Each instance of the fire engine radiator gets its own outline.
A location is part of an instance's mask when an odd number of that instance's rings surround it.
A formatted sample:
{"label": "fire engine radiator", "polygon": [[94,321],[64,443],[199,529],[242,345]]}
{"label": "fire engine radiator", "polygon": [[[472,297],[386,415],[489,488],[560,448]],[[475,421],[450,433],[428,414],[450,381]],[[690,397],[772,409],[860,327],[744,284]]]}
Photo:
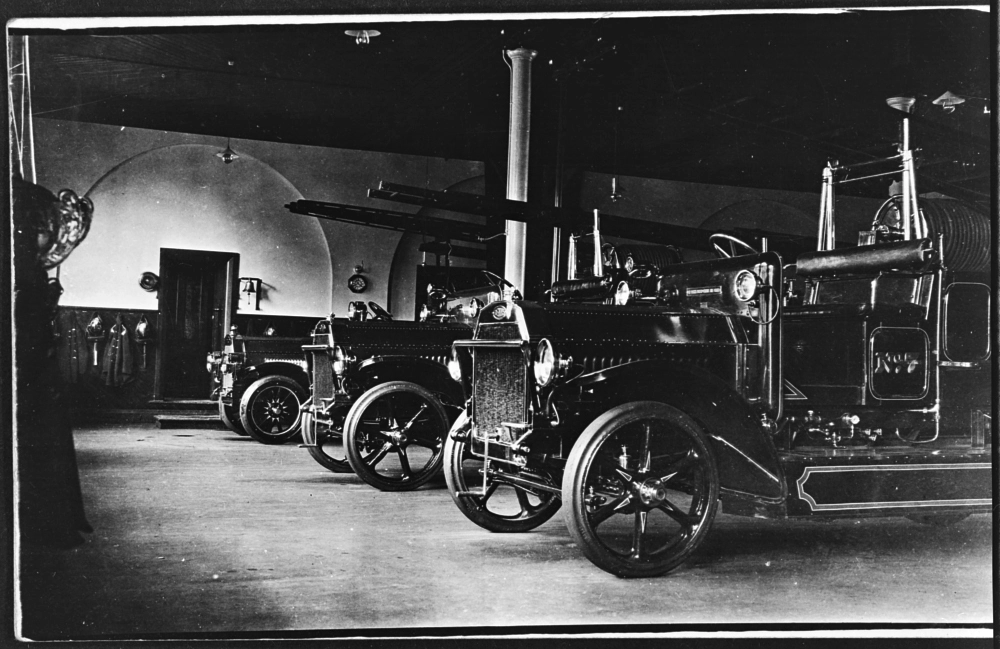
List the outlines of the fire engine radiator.
{"label": "fire engine radiator", "polygon": [[482,434],[492,434],[502,422],[525,423],[527,410],[527,369],[522,352],[518,349],[495,350],[481,348],[474,350],[473,365],[475,377],[473,383],[473,423]]}
{"label": "fire engine radiator", "polygon": [[311,373],[312,393],[315,406],[321,406],[320,399],[329,399],[334,397],[334,389],[333,376],[331,363],[325,351],[319,352],[312,352]]}

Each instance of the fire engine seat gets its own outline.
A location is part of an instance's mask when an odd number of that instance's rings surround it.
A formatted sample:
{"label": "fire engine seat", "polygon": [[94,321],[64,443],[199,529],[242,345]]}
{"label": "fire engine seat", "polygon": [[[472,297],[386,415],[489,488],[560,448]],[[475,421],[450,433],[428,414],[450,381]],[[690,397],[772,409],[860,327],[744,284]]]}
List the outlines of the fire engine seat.
{"label": "fire engine seat", "polygon": [[797,260],[795,276],[805,280],[807,287],[804,304],[786,308],[786,313],[796,313],[805,316],[861,316],[877,311],[884,314],[891,313],[917,318],[926,317],[929,285],[923,275],[933,268],[937,255],[929,239],[919,239],[800,254]]}

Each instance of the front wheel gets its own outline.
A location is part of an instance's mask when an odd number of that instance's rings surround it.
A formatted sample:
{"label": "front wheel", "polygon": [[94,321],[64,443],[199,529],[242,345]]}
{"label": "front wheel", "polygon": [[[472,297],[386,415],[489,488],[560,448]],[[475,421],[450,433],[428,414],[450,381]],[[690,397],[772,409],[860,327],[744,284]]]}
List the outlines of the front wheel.
{"label": "front wheel", "polygon": [[[484,460],[473,454],[470,447],[468,415],[464,411],[455,422],[445,440],[444,449],[444,469],[448,490],[460,511],[474,523],[492,532],[515,533],[530,531],[548,521],[560,509],[561,501],[556,493],[513,485],[503,481],[502,469],[496,469],[497,462],[491,466],[491,475],[484,476]],[[553,485],[558,483],[548,478]]]}
{"label": "front wheel", "polygon": [[715,460],[706,435],[696,422],[680,410],[659,402],[641,401],[622,405],[607,411],[588,426],[574,445],[568,458],[562,486],[563,499],[567,504],[567,524],[571,535],[589,559],[601,569],[621,577],[647,577],[661,575],[677,567],[686,560],[706,536],[716,513],[719,495],[719,481]]}
{"label": "front wheel", "polygon": [[314,440],[314,445],[307,446],[309,454],[323,467],[334,473],[352,473],[353,471],[345,455],[342,435],[344,418],[343,412],[339,410],[334,411],[330,420],[318,421],[315,414],[307,408],[302,411],[302,430],[304,440]]}
{"label": "front wheel", "polygon": [[259,379],[249,386],[240,402],[240,420],[247,433],[255,440],[264,444],[283,444],[299,434],[300,426],[299,409],[305,398],[305,390],[293,379],[280,375],[271,375]]}
{"label": "front wheel", "polygon": [[384,491],[412,491],[425,484],[440,472],[442,461],[442,444],[449,427],[449,418],[439,399],[421,385],[403,381],[394,381],[378,385],[361,396],[348,413],[344,426],[344,444],[347,457],[356,474],[369,485]]}
{"label": "front wheel", "polygon": [[248,435],[241,423],[237,411],[233,406],[227,405],[219,398],[218,403],[219,415],[222,422],[229,430],[241,436],[246,436]]}

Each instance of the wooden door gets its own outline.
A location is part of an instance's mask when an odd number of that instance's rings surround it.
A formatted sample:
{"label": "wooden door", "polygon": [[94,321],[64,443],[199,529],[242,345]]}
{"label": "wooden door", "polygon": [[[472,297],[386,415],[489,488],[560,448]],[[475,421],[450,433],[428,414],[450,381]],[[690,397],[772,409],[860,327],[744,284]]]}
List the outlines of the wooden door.
{"label": "wooden door", "polygon": [[174,249],[161,249],[160,268],[158,349],[154,399],[209,399],[211,391],[211,378],[206,369],[206,357],[209,352],[222,348],[222,340],[230,325],[237,301],[238,254]]}

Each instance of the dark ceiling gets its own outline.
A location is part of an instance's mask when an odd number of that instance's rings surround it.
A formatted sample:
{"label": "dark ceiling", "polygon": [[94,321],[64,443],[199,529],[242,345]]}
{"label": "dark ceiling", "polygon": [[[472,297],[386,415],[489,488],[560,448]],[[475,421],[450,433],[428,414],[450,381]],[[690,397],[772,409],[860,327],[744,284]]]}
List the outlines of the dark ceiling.
{"label": "dark ceiling", "polygon": [[[223,28],[29,32],[34,116],[267,141],[480,160],[502,173],[506,168],[509,73],[501,51],[522,46],[537,50],[532,86],[532,165],[552,165],[558,149],[568,172],[585,169],[643,177],[817,192],[825,161],[855,162],[892,154],[897,136],[896,118],[884,99],[900,94],[918,97],[912,128],[916,145],[922,149],[919,187],[973,200],[989,200],[993,116],[983,112],[993,87],[989,12],[952,9],[838,13],[684,17],[413,22]],[[930,102],[946,91],[970,98],[950,114]],[[343,32],[351,28],[378,29],[382,34],[363,46]],[[883,196],[886,183],[851,186],[855,193]]]}

